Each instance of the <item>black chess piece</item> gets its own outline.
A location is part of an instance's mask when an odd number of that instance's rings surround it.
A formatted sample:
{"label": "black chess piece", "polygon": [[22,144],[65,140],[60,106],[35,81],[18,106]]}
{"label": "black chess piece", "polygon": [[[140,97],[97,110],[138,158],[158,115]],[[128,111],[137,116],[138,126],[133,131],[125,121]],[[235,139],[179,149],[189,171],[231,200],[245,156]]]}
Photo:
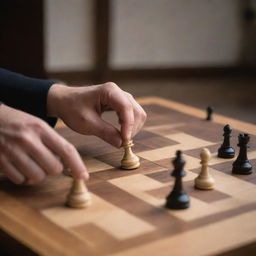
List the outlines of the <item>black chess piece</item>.
{"label": "black chess piece", "polygon": [[207,115],[206,119],[207,121],[211,121],[212,120],[212,116],[214,109],[213,107],[209,106],[207,108]]}
{"label": "black chess piece", "polygon": [[240,148],[238,157],[237,158],[234,162],[233,164],[232,173],[237,174],[245,174],[243,175],[251,174],[252,172],[252,166],[247,157],[247,148],[249,148],[249,145],[248,145],[250,138],[249,134],[239,134],[238,139],[239,139],[239,143],[237,144],[239,147]]}
{"label": "black chess piece", "polygon": [[185,209],[189,207],[190,205],[190,201],[189,197],[185,191],[183,190],[182,183],[182,177],[186,175],[186,173],[184,169],[183,168],[185,164],[185,162],[182,156],[182,152],[181,151],[177,151],[176,153],[176,157],[173,161],[174,169],[171,175],[175,177],[175,182],[174,187],[170,194],[167,196],[166,201],[165,207],[169,209]]}
{"label": "black chess piece", "polygon": [[230,145],[230,139],[232,130],[231,126],[227,124],[228,125],[224,126],[224,135],[223,133],[224,139],[223,144],[221,146],[218,150],[218,157],[223,158],[233,158],[235,155],[235,151]]}

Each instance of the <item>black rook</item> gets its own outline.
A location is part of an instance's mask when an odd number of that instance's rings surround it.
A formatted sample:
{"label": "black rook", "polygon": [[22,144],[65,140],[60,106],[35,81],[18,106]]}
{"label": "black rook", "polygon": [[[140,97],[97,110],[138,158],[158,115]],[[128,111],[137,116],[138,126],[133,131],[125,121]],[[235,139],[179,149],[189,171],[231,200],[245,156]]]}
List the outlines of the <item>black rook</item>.
{"label": "black rook", "polygon": [[232,173],[237,174],[245,174],[243,175],[251,174],[252,172],[252,166],[247,157],[247,148],[249,147],[248,143],[249,143],[250,138],[249,134],[239,134],[238,138],[240,143],[236,144],[240,147],[239,154],[236,160],[234,161],[233,166]]}

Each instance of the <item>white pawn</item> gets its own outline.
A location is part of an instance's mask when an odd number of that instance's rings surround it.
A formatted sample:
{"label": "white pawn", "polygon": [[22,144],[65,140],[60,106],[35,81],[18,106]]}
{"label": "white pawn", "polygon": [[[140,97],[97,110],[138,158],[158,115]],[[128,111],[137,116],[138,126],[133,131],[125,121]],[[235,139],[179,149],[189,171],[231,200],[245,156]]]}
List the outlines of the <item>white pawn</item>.
{"label": "white pawn", "polygon": [[132,152],[131,147],[134,145],[132,141],[127,141],[123,142],[122,146],[124,149],[124,155],[122,160],[121,161],[121,168],[131,170],[131,169],[135,169],[139,167],[140,166],[140,162],[139,157],[138,157]]}
{"label": "white pawn", "polygon": [[201,162],[200,162],[202,166],[201,169],[201,171],[197,178],[195,180],[195,187],[199,189],[206,190],[210,190],[214,188],[215,182],[214,178],[209,174],[208,165],[211,155],[209,150],[205,148],[204,148],[200,154]]}
{"label": "white pawn", "polygon": [[70,191],[67,197],[67,199],[66,203],[69,207],[74,208],[84,208],[88,206],[91,202],[91,200],[90,195],[83,179],[73,179],[73,183]]}

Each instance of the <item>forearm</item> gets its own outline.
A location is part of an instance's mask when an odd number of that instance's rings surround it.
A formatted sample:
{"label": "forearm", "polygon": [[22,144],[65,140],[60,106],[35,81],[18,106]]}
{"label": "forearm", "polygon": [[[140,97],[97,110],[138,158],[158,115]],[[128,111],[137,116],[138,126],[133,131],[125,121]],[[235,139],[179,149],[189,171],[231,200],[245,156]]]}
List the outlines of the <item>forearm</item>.
{"label": "forearm", "polygon": [[54,125],[56,120],[48,117],[47,112],[47,98],[48,92],[50,88],[54,83],[54,81],[37,79],[24,76],[23,75],[8,71],[4,69],[0,69],[0,101],[5,102],[3,103],[12,107],[29,113],[39,117],[43,119],[49,123],[49,124]]}

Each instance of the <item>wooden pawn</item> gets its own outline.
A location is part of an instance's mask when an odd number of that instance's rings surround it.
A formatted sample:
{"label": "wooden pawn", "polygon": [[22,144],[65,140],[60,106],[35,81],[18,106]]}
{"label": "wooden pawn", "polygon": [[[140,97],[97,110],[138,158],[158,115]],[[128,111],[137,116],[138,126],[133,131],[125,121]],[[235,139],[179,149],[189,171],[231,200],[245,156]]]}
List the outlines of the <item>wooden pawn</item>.
{"label": "wooden pawn", "polygon": [[211,156],[210,151],[206,148],[204,148],[200,154],[201,162],[200,162],[202,166],[201,169],[201,171],[197,178],[195,180],[195,187],[199,189],[206,190],[210,190],[214,188],[215,182],[214,178],[209,174],[208,164]]}
{"label": "wooden pawn", "polygon": [[124,155],[122,160],[121,161],[121,168],[131,170],[131,169],[135,169],[139,167],[140,166],[140,162],[139,157],[136,156],[132,151],[131,147],[134,145],[132,141],[127,141],[123,142],[122,146],[124,149]]}
{"label": "wooden pawn", "polygon": [[73,179],[73,181],[71,189],[67,197],[67,199],[66,203],[69,207],[74,208],[84,208],[88,206],[91,202],[91,200],[90,195],[83,179]]}

